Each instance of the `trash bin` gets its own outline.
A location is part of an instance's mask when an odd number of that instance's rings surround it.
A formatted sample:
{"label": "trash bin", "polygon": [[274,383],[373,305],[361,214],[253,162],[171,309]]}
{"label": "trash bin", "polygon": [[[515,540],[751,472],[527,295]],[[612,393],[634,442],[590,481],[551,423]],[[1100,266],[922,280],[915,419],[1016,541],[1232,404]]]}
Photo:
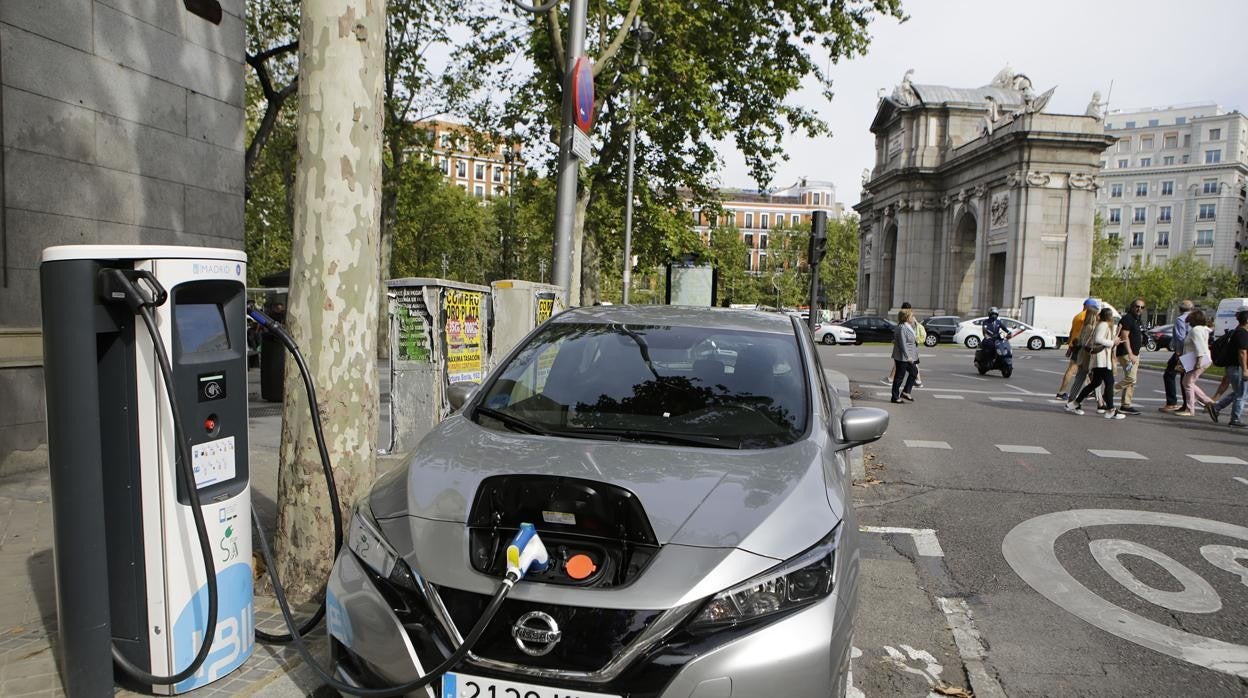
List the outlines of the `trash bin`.
{"label": "trash bin", "polygon": [[[279,339],[272,333],[266,330],[262,334],[260,342],[260,395],[263,400],[271,402],[282,402],[284,394],[284,369],[286,361],[286,349]],[[263,311],[278,322],[285,323],[288,294],[285,289],[268,294]]]}
{"label": "trash bin", "polygon": [[479,382],[486,373],[490,352],[489,336],[486,330],[491,303],[489,287],[433,278],[401,278],[387,281],[391,383],[390,419],[391,437],[387,452],[402,453],[410,450],[451,411],[445,391],[450,383],[465,381]]}
{"label": "trash bin", "polygon": [[491,365],[503,359],[528,333],[553,315],[567,308],[566,292],[559,286],[522,280],[500,280],[492,283],[492,311],[490,315]]}

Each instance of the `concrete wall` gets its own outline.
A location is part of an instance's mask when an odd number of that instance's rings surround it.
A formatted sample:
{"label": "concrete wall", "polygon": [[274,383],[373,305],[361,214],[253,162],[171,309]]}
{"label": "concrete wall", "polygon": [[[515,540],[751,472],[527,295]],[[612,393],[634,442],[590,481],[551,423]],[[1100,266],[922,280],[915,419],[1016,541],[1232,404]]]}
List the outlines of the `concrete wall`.
{"label": "concrete wall", "polygon": [[[242,248],[243,227],[244,0],[220,0],[225,14],[219,26],[193,15],[177,0],[3,0],[0,4],[0,110],[3,137],[0,240],[0,330],[33,329],[40,325],[38,270],[41,249],[58,244],[166,244]],[[38,358],[8,342],[0,331],[0,429],[0,463],[12,449],[31,449],[44,439],[42,374]]]}

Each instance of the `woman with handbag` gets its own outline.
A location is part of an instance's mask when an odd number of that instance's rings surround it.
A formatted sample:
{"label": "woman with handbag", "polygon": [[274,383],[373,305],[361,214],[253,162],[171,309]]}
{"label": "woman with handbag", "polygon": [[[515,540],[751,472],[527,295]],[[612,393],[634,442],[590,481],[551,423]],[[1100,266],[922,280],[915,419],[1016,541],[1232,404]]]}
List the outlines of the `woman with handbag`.
{"label": "woman with handbag", "polygon": [[1207,368],[1212,365],[1212,359],[1209,341],[1211,331],[1210,324],[1211,319],[1202,310],[1196,309],[1188,317],[1187,322],[1190,328],[1184,343],[1184,351],[1179,360],[1184,370],[1181,382],[1188,409],[1172,413],[1177,416],[1193,416],[1196,408],[1204,407],[1208,411],[1214,402],[1202,389],[1197,382]]}
{"label": "woman with handbag", "polygon": [[1081,415],[1085,413],[1081,407],[1082,401],[1095,392],[1098,386],[1102,388],[1101,396],[1104,403],[1105,419],[1125,419],[1126,415],[1119,412],[1113,406],[1113,390],[1114,380],[1112,351],[1118,340],[1114,327],[1113,310],[1107,307],[1100,310],[1090,341],[1084,345],[1089,355],[1089,365],[1091,369],[1091,380],[1082,390],[1076,399],[1067,403],[1065,409],[1069,412]]}

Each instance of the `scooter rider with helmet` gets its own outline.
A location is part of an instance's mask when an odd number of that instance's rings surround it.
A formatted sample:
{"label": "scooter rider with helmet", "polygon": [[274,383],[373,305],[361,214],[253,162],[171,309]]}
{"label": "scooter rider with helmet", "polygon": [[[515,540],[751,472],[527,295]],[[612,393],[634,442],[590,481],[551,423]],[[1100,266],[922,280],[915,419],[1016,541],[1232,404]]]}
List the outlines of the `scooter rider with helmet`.
{"label": "scooter rider with helmet", "polygon": [[[976,364],[985,367],[981,372],[998,367],[998,342],[1007,341],[1023,330],[1011,333],[999,317],[999,309],[994,306],[989,309],[988,318],[982,326],[983,340],[976,354],[975,360]],[[1007,377],[1009,372],[1003,371]]]}

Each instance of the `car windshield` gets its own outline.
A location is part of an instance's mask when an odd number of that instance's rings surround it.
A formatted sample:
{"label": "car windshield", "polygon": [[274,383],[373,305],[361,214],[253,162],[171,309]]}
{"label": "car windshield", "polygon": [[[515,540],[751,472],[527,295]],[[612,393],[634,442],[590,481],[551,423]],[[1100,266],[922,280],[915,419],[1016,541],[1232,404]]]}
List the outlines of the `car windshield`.
{"label": "car windshield", "polygon": [[474,417],[486,427],[586,438],[601,438],[728,448],[771,448],[795,442],[805,433],[808,410],[806,381],[795,336],[724,329],[590,323],[552,323],[532,338],[490,383]]}

